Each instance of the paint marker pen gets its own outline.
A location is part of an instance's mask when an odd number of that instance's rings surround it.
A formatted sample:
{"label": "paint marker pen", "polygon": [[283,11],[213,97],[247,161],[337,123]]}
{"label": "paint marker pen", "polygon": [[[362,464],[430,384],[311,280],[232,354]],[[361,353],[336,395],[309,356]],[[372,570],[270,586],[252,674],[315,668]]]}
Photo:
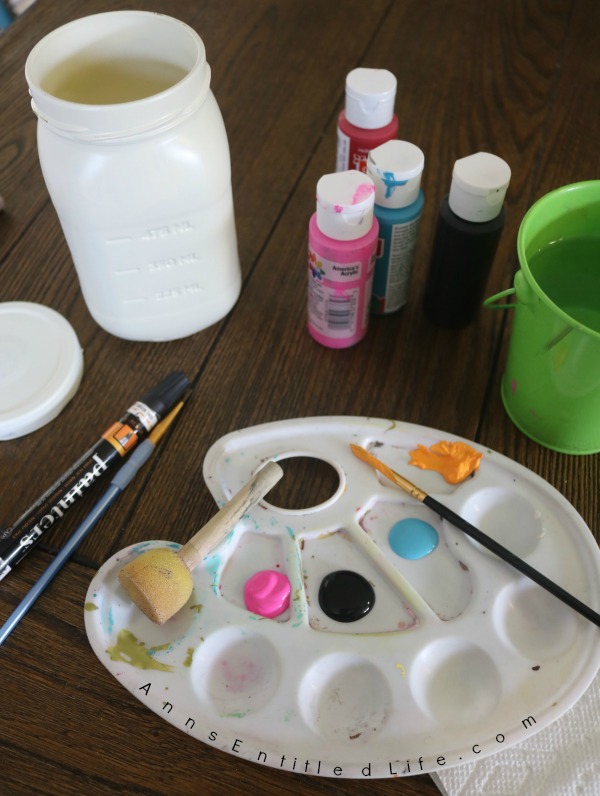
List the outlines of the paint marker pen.
{"label": "paint marker pen", "polygon": [[177,403],[190,386],[187,376],[180,372],[173,372],[130,407],[124,415],[107,429],[98,442],[71,467],[9,528],[3,532],[4,539],[0,543],[0,580],[5,577],[71,507],[81,497],[132,450]]}
{"label": "paint marker pen", "polygon": [[147,439],[141,442],[112,479],[108,488],[70,538],[61,549],[39,579],[0,628],[0,645],[2,644],[78,547],[137,474],[155,450],[157,444],[167,431],[184,405],[181,401],[150,433]]}
{"label": "paint marker pen", "polygon": [[398,118],[394,111],[397,83],[395,76],[386,69],[357,68],[347,74],[345,86],[345,107],[338,116],[336,171],[357,170],[367,173],[367,159],[369,151],[383,143],[396,137],[399,125]]}

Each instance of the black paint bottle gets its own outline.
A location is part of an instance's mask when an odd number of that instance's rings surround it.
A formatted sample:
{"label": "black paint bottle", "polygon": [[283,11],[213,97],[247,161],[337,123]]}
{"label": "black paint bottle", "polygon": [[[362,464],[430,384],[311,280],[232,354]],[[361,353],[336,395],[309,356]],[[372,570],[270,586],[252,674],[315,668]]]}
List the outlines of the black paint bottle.
{"label": "black paint bottle", "polygon": [[433,324],[443,327],[457,329],[465,327],[475,319],[481,305],[485,288],[505,221],[504,199],[511,175],[507,162],[492,154],[480,152],[455,161],[450,192],[442,203],[434,240],[423,304],[425,314]]}

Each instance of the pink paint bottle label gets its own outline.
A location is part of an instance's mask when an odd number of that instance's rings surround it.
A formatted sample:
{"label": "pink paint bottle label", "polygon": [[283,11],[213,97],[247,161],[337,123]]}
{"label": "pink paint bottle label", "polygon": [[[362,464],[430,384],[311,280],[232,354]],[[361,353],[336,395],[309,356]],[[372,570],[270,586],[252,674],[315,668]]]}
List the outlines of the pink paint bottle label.
{"label": "pink paint bottle label", "polygon": [[322,177],[317,186],[317,210],[310,220],[308,260],[308,329],[313,338],[323,345],[333,348],[349,347],[364,338],[368,328],[375,258],[378,235],[378,221],[373,217],[374,197],[374,184],[370,178],[357,171],[346,171]]}

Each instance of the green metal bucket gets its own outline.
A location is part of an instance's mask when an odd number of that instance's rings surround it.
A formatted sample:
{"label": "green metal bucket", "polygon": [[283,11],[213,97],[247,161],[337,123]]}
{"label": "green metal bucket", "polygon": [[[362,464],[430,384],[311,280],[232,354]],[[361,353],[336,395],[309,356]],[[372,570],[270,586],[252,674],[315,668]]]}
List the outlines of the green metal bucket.
{"label": "green metal bucket", "polygon": [[[485,305],[493,309],[515,308],[505,372],[502,380],[501,393],[504,406],[513,423],[528,437],[546,447],[563,453],[586,454],[600,452],[600,179],[569,185],[550,192],[535,203],[524,216],[518,235],[517,246],[520,269],[514,276],[514,287],[487,298]],[[499,303],[508,296],[514,296],[515,302]]]}

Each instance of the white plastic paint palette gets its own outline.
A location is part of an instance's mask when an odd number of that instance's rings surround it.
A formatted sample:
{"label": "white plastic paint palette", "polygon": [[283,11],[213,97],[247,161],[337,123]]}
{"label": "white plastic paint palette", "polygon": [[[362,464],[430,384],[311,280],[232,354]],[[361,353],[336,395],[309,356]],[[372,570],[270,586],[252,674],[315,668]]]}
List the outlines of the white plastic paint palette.
{"label": "white plastic paint palette", "polygon": [[[472,444],[484,455],[477,473],[457,486],[449,486],[438,473],[416,469],[408,463],[411,448],[459,438],[432,429],[385,420],[331,417],[284,421],[251,428],[225,436],[212,447],[204,462],[204,478],[220,506],[269,458],[282,461],[293,456],[314,457],[332,464],[339,476],[339,487],[325,503],[302,511],[284,510],[261,501],[194,575],[195,589],[188,605],[163,627],[152,624],[132,605],[116,579],[122,565],[148,547],[169,542],[150,542],[125,549],[105,563],[90,585],[85,612],[87,634],[95,653],[112,674],[145,705],[183,731],[233,755],[288,771],[338,777],[388,777],[432,771],[496,753],[526,738],[558,718],[582,695],[600,666],[599,629],[403,493],[350,453],[349,443],[360,444],[594,608],[600,607],[600,554],[593,536],[573,507],[542,479],[501,455]],[[257,616],[244,608],[243,587],[252,574],[268,568],[286,574],[291,584],[291,607],[272,620]],[[392,549],[389,532],[404,520],[421,520],[420,528],[439,536],[437,546],[424,554],[425,542],[417,535],[421,558],[405,558]],[[343,571],[351,573],[349,585],[322,597],[328,576]],[[347,599],[351,621],[342,612]],[[365,609],[365,592],[373,597]]]}

